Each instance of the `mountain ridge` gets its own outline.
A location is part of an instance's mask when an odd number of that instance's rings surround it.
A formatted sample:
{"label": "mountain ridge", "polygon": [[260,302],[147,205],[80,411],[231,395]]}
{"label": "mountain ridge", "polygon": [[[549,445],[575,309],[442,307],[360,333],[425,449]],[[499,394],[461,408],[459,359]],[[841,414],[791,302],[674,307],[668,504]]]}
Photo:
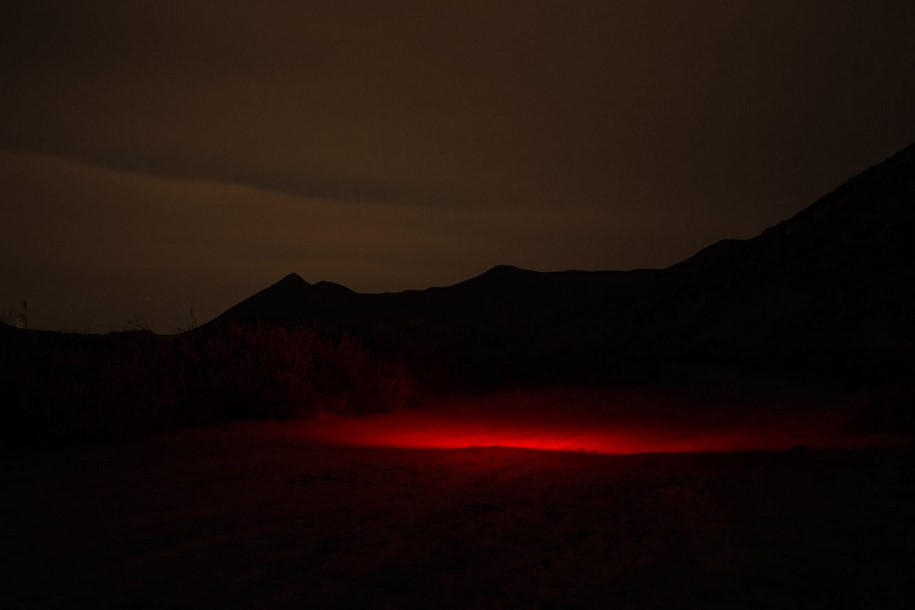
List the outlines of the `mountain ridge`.
{"label": "mountain ridge", "polygon": [[294,273],[226,311],[204,327],[215,327],[233,321],[312,325],[321,332],[355,334],[377,349],[422,365],[430,356],[473,377],[592,369],[607,372],[629,367],[635,362],[678,362],[708,360],[746,362],[834,359],[857,360],[864,354],[885,353],[888,359],[905,353],[915,336],[911,311],[915,311],[915,143],[847,181],[802,210],[750,239],[721,239],[669,268],[622,271],[534,271],[501,264],[451,286],[387,293],[358,293],[333,282],[307,283]]}

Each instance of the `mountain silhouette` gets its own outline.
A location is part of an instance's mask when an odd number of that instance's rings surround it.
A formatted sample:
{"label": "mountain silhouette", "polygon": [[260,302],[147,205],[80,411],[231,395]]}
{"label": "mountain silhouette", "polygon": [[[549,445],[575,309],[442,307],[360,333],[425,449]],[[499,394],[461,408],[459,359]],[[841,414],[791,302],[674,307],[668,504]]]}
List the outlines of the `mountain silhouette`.
{"label": "mountain silhouette", "polygon": [[668,393],[693,403],[752,409],[769,404],[790,412],[792,401],[854,405],[854,430],[892,432],[915,430],[912,402],[915,391],[915,145],[864,172],[793,216],[749,240],[722,240],[669,268],[652,270],[535,272],[503,264],[452,286],[365,295],[331,282],[310,283],[292,273],[198,328],[179,335],[155,335],[147,330],[91,335],[0,327],[0,403],[6,407],[3,443],[19,446],[123,437],[182,426],[333,411],[359,415],[408,405],[414,396],[583,387]]}
{"label": "mountain silhouette", "polygon": [[221,316],[222,319],[232,319],[241,321],[280,322],[286,323],[311,319],[330,314],[339,315],[345,311],[351,302],[355,293],[343,286],[329,282],[309,283],[296,274],[292,272],[273,285],[236,305]]}
{"label": "mountain silhouette", "polygon": [[232,321],[312,325],[321,332],[355,334],[375,349],[401,357],[421,368],[433,362],[453,374],[475,380],[599,378],[685,362],[780,363],[808,367],[860,367],[866,361],[870,371],[909,365],[914,328],[915,305],[915,143],[850,180],[789,219],[748,240],[721,240],[682,262],[662,270],[534,272],[503,264],[455,285],[393,293],[361,294],[329,282],[310,284],[294,273],[233,307],[201,329],[202,333]]}

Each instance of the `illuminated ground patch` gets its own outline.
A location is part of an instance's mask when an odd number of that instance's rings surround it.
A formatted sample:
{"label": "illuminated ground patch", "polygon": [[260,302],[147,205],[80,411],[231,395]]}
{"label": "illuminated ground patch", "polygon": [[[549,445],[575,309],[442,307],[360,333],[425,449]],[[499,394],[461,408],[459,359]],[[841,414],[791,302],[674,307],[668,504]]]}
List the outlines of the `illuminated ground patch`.
{"label": "illuminated ground patch", "polygon": [[310,441],[356,446],[448,449],[495,446],[543,450],[625,454],[656,452],[779,450],[803,445],[812,448],[835,448],[885,445],[894,439],[858,436],[847,432],[847,414],[840,409],[751,409],[722,406],[703,408],[681,403],[672,404],[608,403],[592,398],[565,403],[553,396],[536,397],[514,394],[477,400],[456,400],[423,408],[367,417],[354,418],[325,415],[301,424],[301,434]]}

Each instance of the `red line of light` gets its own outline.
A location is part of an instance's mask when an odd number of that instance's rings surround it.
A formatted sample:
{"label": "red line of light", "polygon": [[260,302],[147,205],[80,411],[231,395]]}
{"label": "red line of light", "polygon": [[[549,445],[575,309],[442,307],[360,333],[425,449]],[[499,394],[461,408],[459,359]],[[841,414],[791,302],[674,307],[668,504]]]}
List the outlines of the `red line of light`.
{"label": "red line of light", "polygon": [[326,415],[301,423],[301,435],[314,442],[372,447],[451,449],[494,446],[555,451],[578,451],[608,454],[629,454],[636,453],[759,450],[778,450],[803,445],[813,448],[845,447],[875,444],[875,439],[854,438],[837,434],[832,426],[812,427],[795,423],[761,426],[756,423],[735,423],[725,426],[679,426],[662,421],[590,421],[582,422],[535,414],[502,414],[466,409],[462,411],[407,411],[369,417],[349,418]]}

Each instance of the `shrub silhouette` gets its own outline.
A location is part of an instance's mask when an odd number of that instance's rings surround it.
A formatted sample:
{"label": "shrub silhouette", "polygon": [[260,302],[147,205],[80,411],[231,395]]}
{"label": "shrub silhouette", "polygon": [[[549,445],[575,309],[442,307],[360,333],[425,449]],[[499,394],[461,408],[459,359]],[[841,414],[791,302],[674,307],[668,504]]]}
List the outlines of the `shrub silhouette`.
{"label": "shrub silhouette", "polygon": [[[256,418],[287,418],[309,416],[321,412],[356,415],[399,408],[405,404],[413,389],[404,367],[383,360],[368,352],[359,341],[344,335],[336,340],[320,336],[312,330],[300,327],[233,324],[222,328],[202,343],[191,335],[179,337],[178,356],[182,361],[177,368],[185,373],[186,390],[192,396],[215,402],[227,412],[216,415],[216,419],[241,417]],[[196,413],[206,413],[207,405],[194,403]]]}
{"label": "shrub silhouette", "polygon": [[78,441],[139,435],[181,426],[218,423],[244,419],[286,419],[311,416],[323,412],[358,415],[401,408],[411,399],[415,386],[404,366],[380,358],[352,337],[329,338],[305,327],[231,324],[206,333],[160,336],[144,330],[100,336],[47,333],[3,327],[0,348],[0,400],[5,405],[3,444],[14,445],[60,441]]}

